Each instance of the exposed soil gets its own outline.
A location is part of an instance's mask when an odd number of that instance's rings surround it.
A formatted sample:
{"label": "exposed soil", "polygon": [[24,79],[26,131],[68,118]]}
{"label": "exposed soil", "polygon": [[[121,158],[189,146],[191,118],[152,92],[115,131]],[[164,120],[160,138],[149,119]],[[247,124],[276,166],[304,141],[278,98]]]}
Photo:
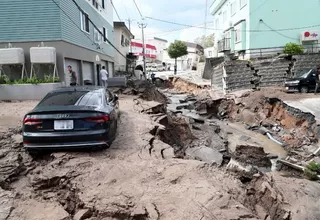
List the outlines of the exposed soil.
{"label": "exposed soil", "polygon": [[[20,125],[22,116],[37,103],[35,102],[1,103],[0,121],[10,121],[9,125],[1,124],[2,131],[0,138],[0,219],[15,220],[54,220],[89,219],[93,220],[112,219],[117,220],[170,219],[211,219],[320,219],[319,204],[320,184],[303,179],[295,179],[281,176],[277,173],[262,174],[258,172],[248,177],[228,172],[224,166],[211,166],[209,162],[193,160],[186,155],[186,150],[198,148],[206,153],[208,149],[224,152],[223,159],[232,159],[247,163],[270,166],[262,149],[239,146],[235,153],[229,152],[226,141],[227,135],[223,128],[221,118],[231,117],[231,109],[237,109],[237,105],[221,100],[218,109],[211,103],[208,110],[211,119],[202,124],[199,120],[191,120],[178,114],[167,114],[165,105],[167,98],[150,85],[125,91],[136,95],[119,95],[121,114],[117,139],[109,149],[101,152],[58,152],[32,159],[22,148],[22,143]],[[15,112],[14,120],[9,112]]]}

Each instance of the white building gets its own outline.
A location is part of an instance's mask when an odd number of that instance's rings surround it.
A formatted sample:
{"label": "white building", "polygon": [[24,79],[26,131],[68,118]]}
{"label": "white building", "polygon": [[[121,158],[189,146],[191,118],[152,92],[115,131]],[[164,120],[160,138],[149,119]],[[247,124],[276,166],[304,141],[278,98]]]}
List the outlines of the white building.
{"label": "white building", "polygon": [[214,47],[211,47],[204,49],[204,54],[205,58],[210,58],[217,57],[218,55],[217,48],[213,46]]}
{"label": "white building", "polygon": [[119,51],[124,55],[123,57],[122,55],[117,52],[116,54],[115,52],[115,70],[118,71],[126,71],[127,61],[127,60],[124,56],[126,57],[130,50],[131,39],[135,38],[134,37],[134,36],[126,26],[124,22],[114,22],[114,44]]}
{"label": "white building", "polygon": [[[148,48],[147,45],[151,45],[155,47],[156,49],[154,52],[152,49],[152,53],[155,52],[156,57],[156,61],[161,62],[165,62],[163,61],[164,57],[164,52],[167,48],[168,46],[168,42],[167,40],[155,37],[154,38],[148,39],[145,40],[146,48],[146,53],[148,52],[147,50],[153,48]],[[142,40],[135,40],[135,42],[142,44]],[[133,50],[132,52],[134,52]]]}
{"label": "white building", "polygon": [[[201,55],[205,54],[204,53],[203,47],[195,43],[186,42],[182,41],[187,45],[187,49],[188,53],[186,56],[180,57],[177,60],[177,70],[179,71],[192,70],[196,70],[198,64],[200,60]],[[173,69],[175,62],[175,60],[170,58],[167,51],[165,49],[163,62],[164,62],[171,65],[169,66]]]}

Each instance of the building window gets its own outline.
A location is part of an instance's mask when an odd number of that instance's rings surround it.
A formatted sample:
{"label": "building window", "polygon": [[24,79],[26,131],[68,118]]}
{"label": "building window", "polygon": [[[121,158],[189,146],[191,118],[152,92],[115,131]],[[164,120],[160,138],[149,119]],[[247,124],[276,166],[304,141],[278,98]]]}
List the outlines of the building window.
{"label": "building window", "polygon": [[219,26],[219,20],[218,17],[215,21],[215,28],[217,29],[221,28]]}
{"label": "building window", "polygon": [[105,43],[107,39],[106,32],[107,34],[106,30],[106,29],[107,28],[103,27],[103,32],[102,30],[103,34],[103,40]]}
{"label": "building window", "polygon": [[213,56],[212,55],[212,51],[209,51],[209,57]]}
{"label": "building window", "polygon": [[236,43],[241,42],[241,33],[242,35],[241,30],[240,26],[239,26],[235,28],[235,41]]}
{"label": "building window", "polygon": [[227,20],[227,11],[224,11],[223,14],[223,22],[224,24]]}
{"label": "building window", "polygon": [[240,9],[247,5],[247,0],[240,0]]}
{"label": "building window", "polygon": [[231,14],[232,17],[236,12],[236,1],[233,2],[233,4],[232,2],[230,8]]}
{"label": "building window", "polygon": [[83,12],[80,12],[81,18],[81,29],[86,32],[89,33],[90,29],[89,31],[89,15]]}
{"label": "building window", "polygon": [[125,44],[124,39],[124,35],[122,33],[121,38],[121,44],[124,48]]}
{"label": "building window", "polygon": [[99,4],[97,0],[92,0],[92,4],[97,10],[99,8]]}
{"label": "building window", "polygon": [[102,0],[102,8],[105,9],[105,0]]}
{"label": "building window", "polygon": [[99,31],[95,28],[94,31],[94,39],[95,43],[100,44],[102,40],[102,37]]}

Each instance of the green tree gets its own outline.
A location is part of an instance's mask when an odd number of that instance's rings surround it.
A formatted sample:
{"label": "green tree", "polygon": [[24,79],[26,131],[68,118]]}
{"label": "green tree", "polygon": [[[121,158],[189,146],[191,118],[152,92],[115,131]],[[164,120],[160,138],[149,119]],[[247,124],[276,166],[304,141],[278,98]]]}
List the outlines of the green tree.
{"label": "green tree", "polygon": [[214,34],[211,34],[207,36],[204,35],[200,37],[196,38],[194,42],[200,45],[205,49],[206,48],[213,47],[214,45]]}
{"label": "green tree", "polygon": [[304,51],[302,46],[298,44],[294,43],[288,43],[285,45],[284,52],[285,54],[292,55],[303,54]]}
{"label": "green tree", "polygon": [[184,42],[180,41],[176,41],[173,43],[171,43],[168,49],[168,54],[170,58],[175,59],[174,74],[178,73],[177,72],[177,58],[184,56],[188,54],[187,47],[187,46]]}

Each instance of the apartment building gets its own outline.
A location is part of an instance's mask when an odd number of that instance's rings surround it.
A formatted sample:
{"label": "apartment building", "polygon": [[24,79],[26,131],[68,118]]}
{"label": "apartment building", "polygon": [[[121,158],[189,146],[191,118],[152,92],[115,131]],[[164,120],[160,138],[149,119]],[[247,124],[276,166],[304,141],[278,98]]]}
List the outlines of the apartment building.
{"label": "apartment building", "polygon": [[[113,9],[110,1],[106,0],[50,0],[22,1],[0,0],[0,48],[6,48],[9,42],[14,47],[23,49],[25,54],[27,72],[30,76],[30,48],[42,45],[56,49],[57,68],[60,80],[69,85],[69,75],[66,70],[67,65],[71,65],[77,74],[79,84],[83,84],[83,80],[91,80],[95,84],[99,84],[99,79],[98,74],[102,66],[106,66],[112,78],[114,70],[114,57],[116,52],[110,44],[114,42],[113,31]],[[4,73],[8,75],[12,78],[18,78],[21,74],[13,67],[4,68]],[[49,68],[42,69],[46,65],[39,65],[39,69],[36,73],[37,77],[42,77]]]}
{"label": "apartment building", "polygon": [[213,0],[210,8],[210,12],[214,20],[215,38],[215,42],[218,48],[219,55],[228,54],[232,54],[239,55],[243,58],[247,58],[276,53],[282,51],[285,44],[292,42],[301,44],[306,48],[313,48],[318,45],[319,23],[317,16],[309,16],[318,13],[320,9],[320,5],[318,0],[309,0],[303,4],[300,0],[243,0]]}

